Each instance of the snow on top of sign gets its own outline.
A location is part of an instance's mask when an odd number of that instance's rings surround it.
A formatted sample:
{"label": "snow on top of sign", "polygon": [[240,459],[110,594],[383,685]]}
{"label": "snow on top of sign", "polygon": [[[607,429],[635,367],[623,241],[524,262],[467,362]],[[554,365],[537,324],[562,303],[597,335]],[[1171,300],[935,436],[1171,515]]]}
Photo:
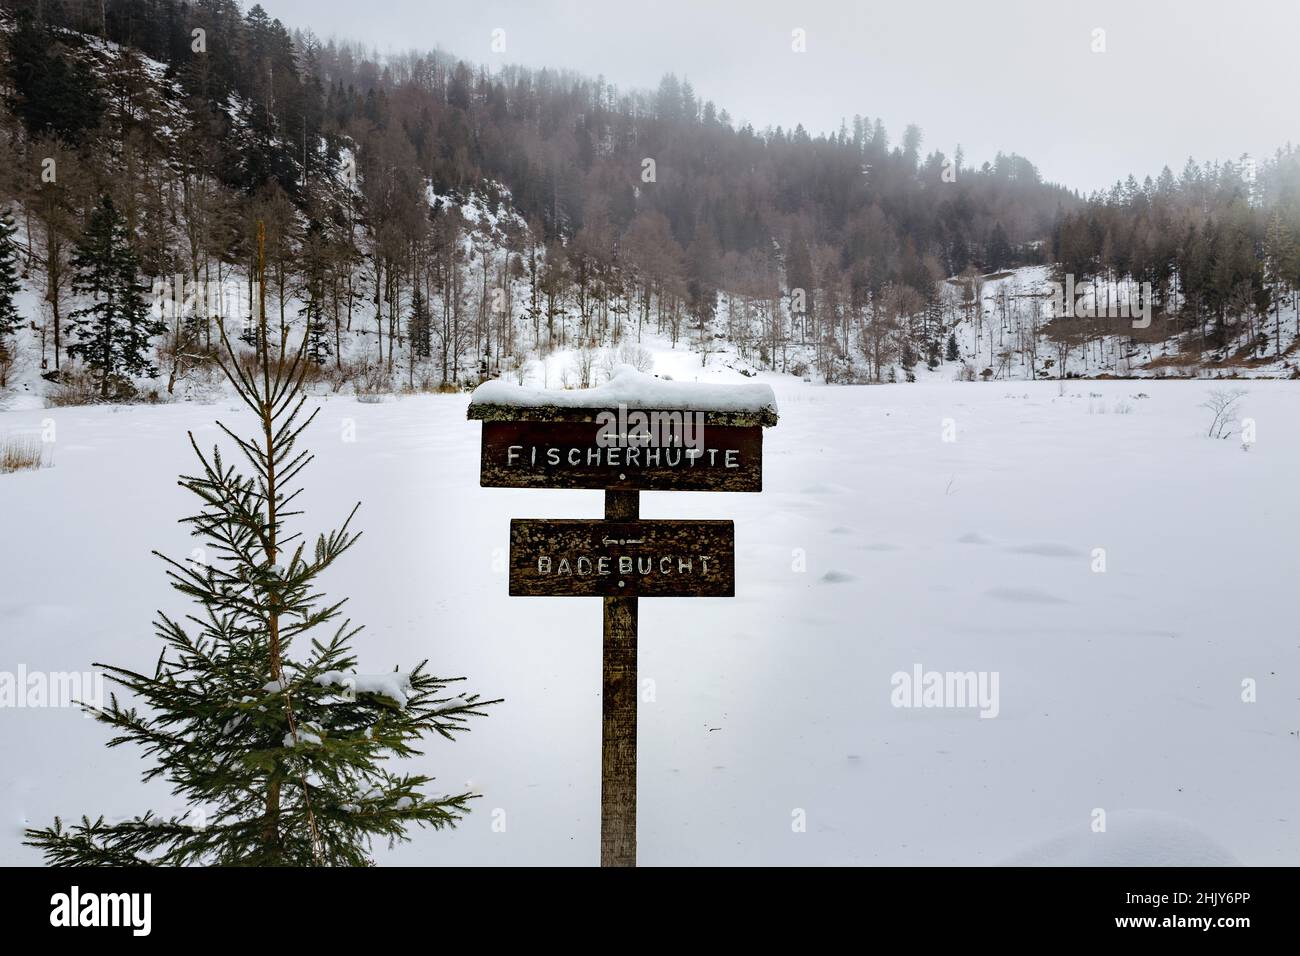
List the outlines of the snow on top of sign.
{"label": "snow on top of sign", "polygon": [[629,365],[619,365],[607,382],[591,388],[576,390],[559,390],[525,387],[498,379],[482,383],[472,393],[471,404],[529,408],[549,407],[579,409],[607,409],[619,407],[659,410],[684,410],[758,414],[778,412],[775,394],[770,385],[753,383],[739,384],[715,384],[691,383],[666,380],[641,372]]}

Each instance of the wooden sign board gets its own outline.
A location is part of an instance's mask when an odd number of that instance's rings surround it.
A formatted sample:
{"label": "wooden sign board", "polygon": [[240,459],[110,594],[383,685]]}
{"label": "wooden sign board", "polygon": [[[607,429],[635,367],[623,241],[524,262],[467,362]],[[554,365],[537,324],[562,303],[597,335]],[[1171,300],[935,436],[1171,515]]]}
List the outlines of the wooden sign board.
{"label": "wooden sign board", "polygon": [[734,524],[729,520],[641,520],[637,521],[513,519],[510,526],[509,594],[515,596],[690,597],[731,597],[735,595]]}
{"label": "wooden sign board", "polygon": [[705,425],[686,442],[641,446],[635,441],[616,443],[599,440],[601,426],[593,421],[516,421],[483,421],[480,480],[483,487],[760,492],[762,488],[762,427],[758,425]]}

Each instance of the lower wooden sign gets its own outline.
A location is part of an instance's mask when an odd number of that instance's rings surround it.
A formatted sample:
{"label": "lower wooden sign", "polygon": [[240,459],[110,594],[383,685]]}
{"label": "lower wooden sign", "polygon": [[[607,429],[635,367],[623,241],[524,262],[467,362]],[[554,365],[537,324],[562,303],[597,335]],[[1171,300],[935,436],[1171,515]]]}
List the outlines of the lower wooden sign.
{"label": "lower wooden sign", "polygon": [[710,596],[729,597],[735,594],[734,559],[734,523],[729,520],[642,520],[634,521],[513,519],[510,528],[509,593],[513,596],[690,597]]}

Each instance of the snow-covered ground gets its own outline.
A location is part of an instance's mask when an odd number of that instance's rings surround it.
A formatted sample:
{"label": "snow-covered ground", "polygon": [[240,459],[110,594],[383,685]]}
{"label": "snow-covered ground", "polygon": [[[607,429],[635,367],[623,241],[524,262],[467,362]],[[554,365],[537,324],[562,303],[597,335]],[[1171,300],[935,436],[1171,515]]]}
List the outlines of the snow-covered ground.
{"label": "snow-covered ground", "polygon": [[[776,389],[782,421],[767,433],[763,494],[645,493],[643,517],[736,519],[736,598],[644,600],[640,610],[639,860],[644,864],[763,863],[980,864],[1020,857],[1036,862],[1300,862],[1296,612],[1300,382],[1250,381],[1239,413],[1255,420],[1256,444],[1208,439],[1204,381],[1051,381],[830,387],[759,375]],[[372,673],[430,658],[435,673],[469,676],[468,688],[506,700],[455,744],[433,739],[418,763],[450,791],[469,784],[484,796],[455,832],[417,832],[411,845],[376,848],[381,863],[594,864],[598,858],[601,603],[593,599],[508,598],[504,558],[510,517],[597,517],[599,492],[480,489],[477,476],[480,424],[465,421],[467,395],[361,402],[331,397],[309,433],[305,531],[333,528],[359,498],[362,539],[324,581],[367,628],[358,640],[361,669]],[[18,410],[0,413],[0,436],[54,430],[53,467],[0,477],[0,672],[85,671],[93,660],[150,669],[160,650],[150,624],[155,608],[182,610],[150,548],[183,557],[194,545],[176,521],[193,507],[174,477],[192,466],[184,431],[215,442],[214,416],[246,428],[248,415],[225,403]],[[39,862],[20,842],[22,827],[65,816],[179,809],[163,783],[141,785],[139,752],[106,749],[107,729],[66,708],[4,708],[0,722],[0,864]],[[893,675],[916,669],[997,675],[997,712],[893,707]],[[689,382],[700,358],[683,353],[655,367]],[[1254,681],[1256,702],[1243,702],[1243,681]],[[1113,825],[1094,834],[1098,808]]]}

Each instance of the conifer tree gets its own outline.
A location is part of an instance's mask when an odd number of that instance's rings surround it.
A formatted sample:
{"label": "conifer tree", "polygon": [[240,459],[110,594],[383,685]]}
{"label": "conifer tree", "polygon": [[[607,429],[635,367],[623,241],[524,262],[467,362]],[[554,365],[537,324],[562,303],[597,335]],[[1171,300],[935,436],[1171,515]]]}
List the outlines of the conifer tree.
{"label": "conifer tree", "polygon": [[946,345],[944,357],[945,361],[952,362],[959,360],[959,350],[957,341],[954,333],[950,333]]}
{"label": "conifer tree", "polygon": [[69,356],[80,357],[100,376],[100,398],[110,398],[110,387],[122,384],[126,374],[154,376],[158,370],[149,358],[149,338],[166,330],[164,323],[151,314],[145,299],[146,288],[138,281],[138,260],[132,247],[126,223],[109,196],[105,195],[93,212],[71,262],[76,272],[73,282],[73,292],[91,297],[92,303],[70,314],[74,340],[68,347]]}
{"label": "conifer tree", "polygon": [[306,337],[295,351],[267,333],[263,292],[256,364],[240,360],[219,318],[223,371],[257,422],[246,438],[218,423],[240,453],[249,473],[227,464],[217,448],[205,455],[190,434],[199,472],[179,482],[199,498],[200,510],[185,521],[203,542],[210,562],[165,560],[171,585],[200,607],[180,621],[159,612],[155,629],[166,645],[152,674],[112,666],[104,669],[145,705],[144,711],[123,705],[114,693],[107,706],[90,712],[117,732],[109,744],[138,743],[155,762],[143,779],[164,778],[189,809],[181,816],[150,812],[119,823],[83,817],[80,823],[27,831],[27,840],[53,864],[366,865],[374,837],[404,842],[409,826],[452,826],[467,810],[472,793],[431,794],[431,777],[396,772],[386,760],[414,756],[421,738],[434,732],[449,740],[491,701],[449,689],[454,680],[431,676],[423,663],[408,672],[358,675],[352,643],[360,628],[339,619],[343,601],[326,601],[316,590],[318,577],[356,542],[348,521],[309,546],[285,524],[300,490],[289,487],[312,459],[298,441],[316,413],[304,417],[303,374],[309,361]]}
{"label": "conifer tree", "polygon": [[413,287],[411,299],[411,314],[407,321],[407,329],[409,341],[408,354],[408,387],[414,389],[414,374],[417,358],[426,359],[431,353],[431,320],[428,306],[417,279]]}
{"label": "conifer tree", "polygon": [[94,73],[87,64],[70,55],[56,31],[38,15],[20,8],[14,22],[14,29],[5,39],[8,65],[5,72],[10,80],[8,104],[15,115],[21,118],[33,137],[53,136],[73,145],[80,145],[100,122],[104,105]]}
{"label": "conifer tree", "polygon": [[994,225],[989,241],[987,252],[988,267],[991,271],[998,272],[1005,268],[1012,259],[1012,252],[1008,238],[1003,225],[999,222]]}
{"label": "conifer tree", "polygon": [[1264,248],[1264,261],[1265,279],[1271,288],[1275,322],[1275,357],[1280,358],[1282,353],[1281,334],[1281,304],[1293,272],[1296,255],[1296,244],[1280,213],[1275,211],[1269,221],[1265,235]]}
{"label": "conifer tree", "polygon": [[408,324],[412,350],[415,355],[423,359],[430,357],[432,348],[431,329],[431,317],[427,302],[417,281],[411,296],[411,314]]}
{"label": "conifer tree", "polygon": [[309,356],[318,365],[324,365],[332,353],[329,332],[326,322],[326,305],[328,281],[328,265],[326,261],[329,251],[329,243],[323,223],[316,218],[309,221],[301,253],[303,280],[301,291],[305,301],[300,313],[306,320]]}
{"label": "conifer tree", "polygon": [[6,209],[0,212],[0,350],[5,347],[4,339],[18,330],[22,320],[19,314],[14,300],[19,290],[18,247],[15,237],[16,227],[10,210]]}
{"label": "conifer tree", "polygon": [[11,214],[7,209],[0,212],[0,387],[7,385],[8,372],[11,367],[13,352],[9,337],[17,331],[22,323],[14,299],[19,289],[18,262],[18,248],[14,238],[16,230]]}

